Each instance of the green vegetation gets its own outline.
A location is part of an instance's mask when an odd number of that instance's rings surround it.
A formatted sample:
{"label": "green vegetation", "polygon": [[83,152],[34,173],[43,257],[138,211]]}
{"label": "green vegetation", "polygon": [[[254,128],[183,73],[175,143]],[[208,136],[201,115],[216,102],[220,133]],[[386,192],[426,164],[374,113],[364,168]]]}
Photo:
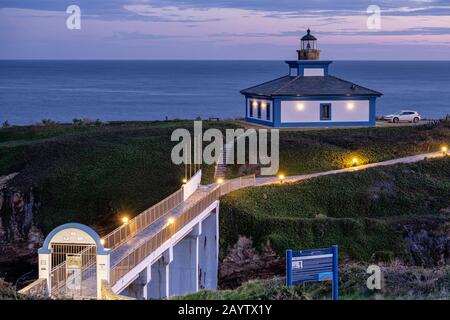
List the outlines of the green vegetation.
{"label": "green vegetation", "polygon": [[[427,269],[419,267],[406,267],[402,264],[394,264],[381,266],[383,280],[381,290],[369,290],[366,285],[367,275],[366,270],[367,266],[356,264],[343,264],[339,270],[340,276],[339,282],[340,300],[355,299],[447,299],[450,295],[450,267]],[[173,299],[200,300],[282,300],[315,299],[330,299],[331,293],[331,282],[309,283],[288,288],[284,285],[286,280],[281,277],[267,280],[253,280],[245,283],[235,290],[201,291],[195,294],[189,294],[181,297],[177,297]]]}
{"label": "green vegetation", "polygon": [[[45,234],[58,225],[71,221],[76,221],[96,227],[99,232],[103,233],[120,223],[119,215],[125,213],[131,216],[158,202],[179,188],[184,174],[184,167],[175,165],[170,160],[171,150],[175,143],[169,140],[174,129],[182,127],[193,130],[192,121],[132,122],[105,124],[100,125],[95,122],[91,125],[86,121],[75,121],[76,125],[64,125],[53,123],[49,125],[4,128],[0,130],[0,175],[21,172],[10,183],[13,188],[26,192],[32,188],[36,199],[40,204],[37,220]],[[220,128],[235,127],[229,122],[204,122],[205,129],[212,126]],[[209,176],[214,173],[213,168],[205,167],[206,179],[213,179]]]}
{"label": "green vegetation", "polygon": [[[450,138],[450,118],[424,125],[391,127],[357,128],[346,129],[342,128],[322,130],[292,131],[280,131],[280,166],[279,171],[286,176],[331,170],[351,166],[353,157],[357,158],[359,164],[373,163],[416,154],[438,151],[443,144],[449,144]],[[258,172],[257,166],[250,167],[235,165],[229,167],[228,175],[231,177]]]}
{"label": "green vegetation", "polygon": [[278,279],[264,280],[254,280],[245,283],[235,290],[224,290],[214,291],[204,290],[197,293],[171,298],[175,300],[310,300],[311,298],[303,293],[300,286],[294,286],[289,288],[285,286],[283,280],[276,278]]}
{"label": "green vegetation", "polygon": [[240,235],[251,237],[256,245],[260,245],[269,240],[281,256],[287,248],[312,248],[338,244],[340,248],[340,259],[348,258],[358,261],[376,261],[395,257],[406,260],[408,255],[402,227],[407,224],[413,225],[430,223],[448,229],[450,218],[448,214],[450,204],[450,157],[409,164],[374,168],[363,171],[321,177],[297,183],[289,183],[238,190],[224,197],[221,203],[221,247],[224,251],[235,243]]}

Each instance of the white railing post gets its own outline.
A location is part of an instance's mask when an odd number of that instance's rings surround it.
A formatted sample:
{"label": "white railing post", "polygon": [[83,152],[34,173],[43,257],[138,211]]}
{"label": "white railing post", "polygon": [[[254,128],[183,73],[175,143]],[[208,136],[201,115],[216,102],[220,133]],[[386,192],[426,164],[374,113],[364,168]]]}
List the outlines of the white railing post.
{"label": "white railing post", "polygon": [[51,262],[51,254],[49,250],[48,253],[40,253],[44,251],[45,250],[41,250],[38,255],[38,260],[39,258],[38,264],[39,272],[38,270],[39,279],[46,279],[47,290],[49,297],[51,294],[51,267],[52,269]]}
{"label": "white railing post", "polygon": [[109,284],[110,280],[110,251],[105,249],[104,251],[100,253],[98,252],[96,256],[97,282],[97,298],[101,300],[102,294],[102,281],[104,280],[108,282]]}

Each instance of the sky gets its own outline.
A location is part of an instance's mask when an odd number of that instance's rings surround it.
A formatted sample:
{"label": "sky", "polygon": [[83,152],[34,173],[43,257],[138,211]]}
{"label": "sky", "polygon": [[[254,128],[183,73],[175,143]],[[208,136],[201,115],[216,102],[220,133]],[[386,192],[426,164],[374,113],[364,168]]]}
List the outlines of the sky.
{"label": "sky", "polygon": [[[301,36],[305,34],[308,27],[317,38],[323,59],[348,60],[450,60],[450,0],[308,0],[80,0],[0,0],[0,59],[218,59],[222,60],[233,59],[295,59]],[[81,10],[81,29],[68,29],[66,23],[70,15],[66,10],[70,5],[77,5]],[[372,11],[367,12],[368,6],[377,6],[381,9],[378,21]]]}

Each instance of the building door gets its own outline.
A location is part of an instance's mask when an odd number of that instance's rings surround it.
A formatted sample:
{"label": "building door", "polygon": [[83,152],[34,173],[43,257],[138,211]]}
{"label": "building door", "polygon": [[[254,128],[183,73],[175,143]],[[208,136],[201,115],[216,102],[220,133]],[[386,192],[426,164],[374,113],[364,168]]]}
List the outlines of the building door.
{"label": "building door", "polygon": [[67,294],[70,296],[82,296],[82,254],[67,254],[66,261],[66,282]]}

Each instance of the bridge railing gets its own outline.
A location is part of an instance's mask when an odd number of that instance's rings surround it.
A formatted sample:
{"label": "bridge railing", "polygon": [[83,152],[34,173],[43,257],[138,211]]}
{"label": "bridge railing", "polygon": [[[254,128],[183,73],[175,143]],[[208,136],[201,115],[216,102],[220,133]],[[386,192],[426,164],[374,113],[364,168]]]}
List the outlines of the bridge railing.
{"label": "bridge railing", "polygon": [[47,280],[43,278],[41,278],[34,281],[30,284],[18,291],[21,295],[22,294],[30,296],[34,296],[43,297],[48,295],[47,284]]}
{"label": "bridge railing", "polygon": [[172,224],[168,224],[156,234],[152,237],[144,242],[137,248],[121,260],[111,269],[110,276],[110,282],[113,287],[119,280],[165,242],[206,209],[215,201],[225,194],[243,187],[255,185],[255,176],[253,175],[227,181],[221,185],[219,185],[177,217]]}
{"label": "bridge railing", "polygon": [[114,249],[138,233],[163,216],[169,211],[176,207],[183,202],[183,190],[180,189],[153,206],[147,209],[132,219],[127,223],[114,230],[103,238],[105,247],[112,250]]}

